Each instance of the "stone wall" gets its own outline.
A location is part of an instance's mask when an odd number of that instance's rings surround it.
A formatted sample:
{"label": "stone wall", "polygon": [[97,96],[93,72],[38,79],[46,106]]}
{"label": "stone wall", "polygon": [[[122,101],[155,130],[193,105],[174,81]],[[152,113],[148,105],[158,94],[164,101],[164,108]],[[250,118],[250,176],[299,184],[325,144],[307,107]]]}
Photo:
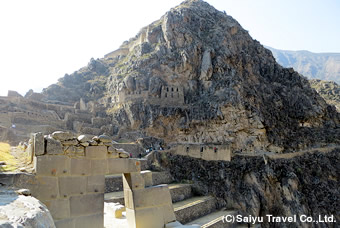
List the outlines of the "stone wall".
{"label": "stone wall", "polygon": [[155,104],[165,106],[169,105],[176,106],[184,105],[184,91],[183,87],[179,86],[162,86],[161,90],[161,94],[156,96],[150,94],[148,90],[125,91],[125,90],[120,92],[117,94],[113,95],[113,96],[111,100],[113,103],[122,103],[132,101],[146,101],[151,104]]}
{"label": "stone wall", "polygon": [[45,137],[42,133],[33,133],[29,147],[34,163],[35,175],[30,175],[29,179],[19,186],[29,188],[33,196],[45,204],[50,211],[57,228],[103,228],[104,214],[105,174],[123,174],[124,195],[128,222],[130,228],[158,228],[176,220],[172,205],[170,191],[166,185],[153,186],[153,180],[150,172],[141,174],[141,161],[129,158],[128,152],[114,149],[108,136],[103,135],[90,138],[84,134],[76,138],[72,133],[59,131]]}
{"label": "stone wall", "polygon": [[170,105],[173,104],[178,104],[183,105],[184,103],[184,92],[183,87],[175,86],[163,86],[161,92],[161,100],[166,102],[166,103]]}
{"label": "stone wall", "polygon": [[171,150],[171,154],[183,155],[195,158],[200,158],[204,160],[219,160],[230,161],[232,156],[231,153],[230,146],[228,145],[206,144],[176,144]]}
{"label": "stone wall", "polygon": [[114,143],[113,146],[116,150],[122,149],[132,154],[132,157],[138,157],[139,155],[140,154],[144,152],[144,150],[139,144],[133,143]]}
{"label": "stone wall", "polygon": [[34,157],[35,177],[38,182],[38,187],[31,188],[32,194],[44,203],[49,209],[55,222],[57,228],[103,227],[103,215],[105,182],[105,174],[127,173],[140,171],[140,164],[137,160],[129,159],[126,153],[115,151],[111,146],[110,140],[103,136],[98,137],[93,140],[84,140],[81,138],[76,139],[72,134],[63,132],[56,132],[49,136],[44,137],[42,133],[37,133],[33,135],[33,151]]}
{"label": "stone wall", "polygon": [[[72,106],[65,104],[58,104],[34,100],[27,98],[15,96],[3,97],[5,96],[0,96],[0,125],[9,128],[10,128],[14,125],[18,126],[21,125],[25,127],[21,128],[16,127],[15,132],[16,137],[13,141],[11,138],[11,143],[16,143],[29,137],[30,132],[41,131],[48,128],[42,126],[51,126],[47,129],[53,129],[53,131],[44,131],[45,135],[51,133],[55,130],[71,130],[84,133],[96,135],[104,133],[111,134],[112,130],[106,128],[110,126],[111,118],[107,116],[104,108],[95,102],[86,103],[82,100],[78,102],[78,105]],[[80,128],[76,123],[77,121],[82,124],[88,124],[88,126],[81,125]],[[9,140],[9,138],[0,138],[3,141]]]}

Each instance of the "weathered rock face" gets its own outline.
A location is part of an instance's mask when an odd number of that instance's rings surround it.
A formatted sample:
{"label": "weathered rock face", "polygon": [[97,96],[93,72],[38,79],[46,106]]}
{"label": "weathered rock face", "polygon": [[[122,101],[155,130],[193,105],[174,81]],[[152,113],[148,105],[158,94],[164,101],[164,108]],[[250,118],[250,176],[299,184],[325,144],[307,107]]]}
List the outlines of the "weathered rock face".
{"label": "weathered rock face", "polygon": [[[120,49],[107,55],[105,59],[112,67],[107,87],[114,105],[112,112],[118,126],[136,129],[142,129],[149,135],[165,139],[167,142],[200,143],[216,143],[231,144],[233,151],[281,151],[288,148],[301,148],[314,143],[337,141],[339,137],[339,116],[334,107],[328,106],[325,102],[309,85],[306,79],[293,70],[284,68],[277,64],[270,51],[254,40],[250,36],[233,18],[215,9],[204,1],[192,0],[183,3],[165,14],[161,19],[142,29],[138,35],[122,45]],[[169,101],[170,92],[167,88],[183,88],[184,104]]]}
{"label": "weathered rock face", "polygon": [[[333,215],[335,220],[339,222],[340,216],[340,206],[338,178],[340,173],[339,158],[340,149],[334,149],[333,151],[326,153],[319,152],[309,153],[290,159],[273,159],[267,158],[267,165],[262,157],[244,157],[240,156],[234,157],[231,162],[221,161],[208,161],[192,158],[185,156],[175,156],[168,153],[166,157],[158,155],[158,162],[164,167],[168,168],[177,181],[185,179],[194,181],[195,190],[204,195],[212,194],[220,198],[221,205],[239,210],[239,214],[266,217],[266,215],[281,216],[306,215],[314,218],[318,220],[319,216],[329,216]],[[321,223],[317,224],[307,223],[302,223],[298,218],[296,223],[280,223],[270,224],[265,220],[261,227],[336,227],[335,223]]]}
{"label": "weathered rock face", "polygon": [[13,190],[5,189],[3,186],[0,190],[0,212],[1,216],[0,223],[0,227],[9,227],[7,228],[15,227],[19,227],[34,228],[38,227],[43,228],[55,228],[55,224],[49,211],[40,201],[33,197],[29,196],[17,195]]}
{"label": "weathered rock face", "polygon": [[108,66],[102,60],[96,59],[98,60],[91,59],[88,66],[84,67],[70,75],[67,74],[63,77],[59,79],[57,84],[53,84],[43,90],[42,94],[46,97],[44,98],[51,101],[57,100],[57,101],[73,103],[77,101],[81,98],[87,101],[92,100],[96,100],[103,97],[105,90],[105,86],[107,78],[109,74]]}
{"label": "weathered rock face", "polygon": [[128,131],[139,131],[144,135],[165,139],[165,142],[229,144],[233,152],[273,151],[280,152],[287,149],[300,148],[322,143],[339,142],[339,116],[334,107],[328,105],[309,85],[306,79],[292,69],[283,68],[276,63],[272,53],[255,40],[231,17],[200,0],[188,0],[168,12],[160,19],[145,27],[133,38],[123,43],[119,49],[106,55],[103,59],[91,60],[88,66],[61,79],[57,85],[52,85],[43,92],[50,99],[68,100],[76,101],[82,96],[86,101],[100,99],[112,116],[115,128],[113,133],[123,134]]}

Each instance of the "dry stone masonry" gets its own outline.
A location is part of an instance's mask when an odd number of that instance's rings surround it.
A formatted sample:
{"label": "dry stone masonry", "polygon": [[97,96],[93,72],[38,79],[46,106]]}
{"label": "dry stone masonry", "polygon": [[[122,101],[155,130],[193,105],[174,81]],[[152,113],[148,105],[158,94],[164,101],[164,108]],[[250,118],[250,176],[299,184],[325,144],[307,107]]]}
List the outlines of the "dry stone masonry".
{"label": "dry stone masonry", "polygon": [[103,227],[103,213],[105,184],[104,175],[107,174],[139,172],[139,162],[132,159],[125,159],[130,156],[125,152],[118,152],[113,149],[111,144],[111,140],[108,136],[102,135],[87,141],[86,136],[82,135],[77,138],[71,133],[59,131],[44,137],[42,133],[37,133],[33,134],[33,140],[34,162],[36,177],[39,182],[39,186],[33,194],[45,204],[49,209],[55,221],[57,227]]}
{"label": "dry stone masonry", "polygon": [[104,208],[105,174],[123,174],[124,197],[129,228],[159,228],[169,223],[176,221],[169,190],[167,185],[152,186],[152,176],[145,172],[141,172],[141,165],[139,160],[130,158],[127,152],[113,148],[111,138],[105,135],[90,137],[86,135],[76,137],[73,133],[58,131],[48,135],[37,133],[33,134],[30,147],[34,162],[35,175],[34,183],[29,186],[33,196],[45,204],[50,211],[57,228],[102,228],[104,219]]}

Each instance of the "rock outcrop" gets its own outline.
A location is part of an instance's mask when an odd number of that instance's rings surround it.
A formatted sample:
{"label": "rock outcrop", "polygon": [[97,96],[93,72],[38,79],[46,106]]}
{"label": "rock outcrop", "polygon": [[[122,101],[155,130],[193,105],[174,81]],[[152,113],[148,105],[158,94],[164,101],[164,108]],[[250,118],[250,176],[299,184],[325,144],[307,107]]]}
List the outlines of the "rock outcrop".
{"label": "rock outcrop", "polygon": [[59,80],[58,84],[52,85],[42,93],[50,100],[75,101],[82,97],[85,101],[98,100],[106,107],[106,112],[112,116],[112,123],[115,128],[109,130],[120,137],[127,132],[140,132],[141,137],[149,136],[162,139],[166,143],[198,143],[230,145],[232,152],[255,152],[268,151],[279,152],[300,149],[315,145],[321,145],[331,143],[339,143],[340,134],[339,125],[339,115],[334,107],[327,104],[317,92],[310,87],[307,79],[292,69],[283,67],[277,64],[271,52],[254,39],[231,17],[200,0],[188,0],[168,12],[158,20],[140,30],[136,36],[123,43],[119,49],[108,54],[104,58],[90,61],[89,65]]}
{"label": "rock outcrop", "polygon": [[[149,135],[165,139],[165,142],[230,144],[233,151],[273,151],[280,152],[289,148],[302,148],[318,143],[338,142],[339,130],[339,116],[334,107],[328,105],[309,85],[307,80],[292,69],[284,68],[277,64],[272,54],[257,41],[252,39],[248,33],[231,17],[215,9],[204,1],[184,1],[180,6],[172,9],[161,18],[143,29],[135,37],[124,43],[119,50],[109,54],[104,58],[112,68],[107,85],[113,108],[111,110],[115,123],[123,128],[141,130]],[[182,94],[176,93],[178,88],[183,89],[184,103],[171,101],[172,96],[180,98]]]}
{"label": "rock outcrop", "polygon": [[[0,227],[4,227],[9,228],[14,227],[37,228],[55,228],[55,224],[49,211],[44,204],[35,198],[30,196],[19,195],[12,190],[1,187],[0,190]],[[24,191],[19,191],[20,194]]]}
{"label": "rock outcrop", "polygon": [[57,84],[53,84],[43,90],[42,94],[49,100],[57,100],[57,101],[73,103],[79,101],[80,97],[86,101],[92,100],[96,100],[103,97],[105,90],[105,86],[107,77],[109,72],[108,67],[104,61],[98,59],[96,60],[92,58],[87,66],[82,68],[70,75],[67,74],[63,77],[59,79]]}

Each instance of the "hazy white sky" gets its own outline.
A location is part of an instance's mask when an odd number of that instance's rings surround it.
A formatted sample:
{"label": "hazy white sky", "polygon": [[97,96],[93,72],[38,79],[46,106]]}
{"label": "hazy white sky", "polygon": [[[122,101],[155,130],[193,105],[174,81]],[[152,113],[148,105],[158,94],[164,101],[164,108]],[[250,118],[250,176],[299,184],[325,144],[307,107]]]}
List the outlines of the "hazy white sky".
{"label": "hazy white sky", "polygon": [[[5,96],[8,90],[16,90],[23,95],[31,88],[38,92],[43,88],[55,82],[66,73],[70,74],[87,64],[91,57],[100,58],[119,47],[122,42],[136,35],[139,29],[158,19],[172,7],[180,4],[181,0],[126,0],[122,1],[112,0],[60,0],[56,1],[36,0],[0,0],[0,95]],[[297,50],[307,50],[315,52],[340,52],[340,1],[335,0],[223,0],[206,0],[210,4],[232,16],[256,39],[265,45],[280,49]]]}

